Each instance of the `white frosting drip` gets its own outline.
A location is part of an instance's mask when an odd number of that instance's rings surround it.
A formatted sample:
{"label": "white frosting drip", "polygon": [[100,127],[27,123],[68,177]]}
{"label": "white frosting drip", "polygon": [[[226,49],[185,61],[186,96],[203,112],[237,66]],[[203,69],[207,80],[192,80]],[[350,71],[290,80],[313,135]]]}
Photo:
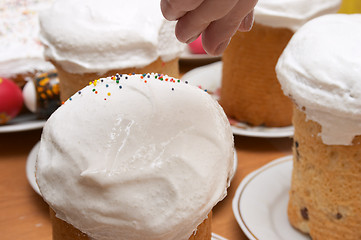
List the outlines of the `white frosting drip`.
{"label": "white frosting drip", "polygon": [[196,87],[181,82],[161,81],[155,78],[155,74],[150,74],[141,79],[140,75],[122,76],[119,83],[108,78],[86,87],[67,101],[50,117],[44,128],[36,168],[37,183],[44,198],[55,211],[58,217],[68,222],[95,239],[160,240],[186,240],[204,219],[216,203],[225,197],[230,177],[233,173],[233,137],[228,120],[221,107],[210,95]]}
{"label": "white frosting drip", "polygon": [[0,3],[0,76],[11,78],[13,76],[30,72],[40,71],[44,72],[55,68],[51,64],[44,59],[44,49],[38,38],[39,30],[38,12],[49,7],[52,1],[48,0],[2,0]]}
{"label": "white frosting drip", "polygon": [[96,0],[57,0],[50,11],[41,13],[42,40],[46,46],[46,55],[57,62],[67,71],[73,73],[82,73],[93,72],[104,73],[113,69],[122,69],[132,67],[143,67],[151,63],[160,57],[166,61],[179,57],[186,45],[177,40],[174,32],[175,22],[170,22],[164,19],[160,9],[160,0],[104,0],[100,1]]}
{"label": "white frosting drip", "polygon": [[256,6],[254,11],[255,17],[255,22],[268,26],[282,28],[286,28],[290,29],[295,32],[299,28],[308,21],[316,17],[326,14],[333,13],[337,12],[341,4],[342,0],[259,0]]}
{"label": "white frosting drip", "polygon": [[304,107],[308,119],[318,122],[322,127],[321,137],[325,144],[350,145],[354,136],[361,135],[361,83],[360,79],[361,73],[361,15],[330,14],[316,19],[304,25],[292,38],[280,58],[276,67],[277,75],[285,94],[290,96],[300,108]]}

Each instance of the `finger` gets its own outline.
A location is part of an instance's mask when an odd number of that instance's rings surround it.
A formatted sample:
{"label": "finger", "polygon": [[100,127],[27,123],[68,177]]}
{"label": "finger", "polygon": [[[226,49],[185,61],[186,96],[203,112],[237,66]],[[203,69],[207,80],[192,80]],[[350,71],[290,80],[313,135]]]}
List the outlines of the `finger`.
{"label": "finger", "polygon": [[164,17],[168,20],[176,20],[183,16],[186,13],[195,9],[201,5],[204,0],[161,0],[160,6]]}
{"label": "finger", "polygon": [[202,38],[202,44],[206,52],[212,55],[220,55],[224,51],[228,44],[231,38],[235,33],[240,26],[242,21],[250,12],[254,7],[258,0],[248,1],[243,0],[238,2],[236,6],[233,8],[231,12],[221,19],[218,20],[211,23],[203,33]]}
{"label": "finger", "polygon": [[198,35],[205,29],[206,29],[211,22],[224,17],[231,11],[233,7],[237,4],[238,0],[209,0],[203,2],[199,7],[187,13],[182,17],[179,20],[176,26],[176,35],[178,39],[182,42],[188,43]]}
{"label": "finger", "polygon": [[253,25],[254,21],[254,11],[252,10],[242,21],[238,29],[238,31],[245,32],[250,31]]}

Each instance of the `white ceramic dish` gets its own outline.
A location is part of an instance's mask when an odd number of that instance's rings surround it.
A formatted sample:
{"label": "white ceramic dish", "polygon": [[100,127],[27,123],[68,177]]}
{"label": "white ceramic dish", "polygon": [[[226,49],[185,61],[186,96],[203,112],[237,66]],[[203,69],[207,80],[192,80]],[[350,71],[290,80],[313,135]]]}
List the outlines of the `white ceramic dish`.
{"label": "white ceramic dish", "polygon": [[232,206],[235,217],[241,228],[247,237],[252,240],[310,240],[311,238],[295,230],[289,223],[287,215],[288,193],[290,188],[292,169],[292,156],[287,156],[273,161],[246,176],[239,186],[233,199]]}
{"label": "white ceramic dish", "polygon": [[224,238],[217,234],[213,233],[212,234],[212,240],[226,240],[228,239]]}
{"label": "white ceramic dish", "polygon": [[253,126],[249,126],[248,124],[235,121],[236,120],[230,120],[233,133],[233,134],[238,135],[255,137],[272,138],[289,137],[293,136],[294,130],[294,126],[278,127]]}
{"label": "white ceramic dish", "polygon": [[[221,86],[222,72],[222,61],[217,62],[213,63],[196,68],[191,70],[182,76],[182,80],[189,82],[189,84],[196,86],[208,91],[214,98],[218,100]],[[270,127],[260,126],[254,127],[249,125],[245,123],[238,122],[234,120],[230,120],[231,125],[233,134],[238,135],[256,137],[270,138],[289,137],[293,136],[294,129],[293,126],[279,127]]]}
{"label": "white ceramic dish", "polygon": [[45,124],[46,120],[41,120],[37,119],[35,115],[30,113],[28,114],[23,114],[16,117],[4,125],[0,125],[0,133],[16,132],[32,130],[37,129],[41,129]]}
{"label": "white ceramic dish", "polygon": [[26,163],[26,175],[29,183],[35,192],[39,194],[40,196],[40,191],[36,183],[35,172],[35,167],[37,155],[40,146],[40,142],[38,142],[31,150],[28,156]]}
{"label": "white ceramic dish", "polygon": [[[34,191],[40,195],[40,191],[36,183],[35,174],[35,169],[37,154],[39,150],[40,144],[40,142],[38,142],[32,149],[29,154],[26,163],[26,175],[29,183],[34,190]],[[232,180],[237,169],[238,164],[238,160],[237,155],[235,150],[234,155],[234,167],[235,171],[231,177],[231,181]]]}

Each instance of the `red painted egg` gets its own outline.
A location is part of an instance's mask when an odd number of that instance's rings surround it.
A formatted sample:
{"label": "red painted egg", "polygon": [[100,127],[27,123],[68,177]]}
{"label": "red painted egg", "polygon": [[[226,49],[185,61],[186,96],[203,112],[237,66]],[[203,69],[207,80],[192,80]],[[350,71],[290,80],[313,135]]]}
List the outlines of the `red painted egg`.
{"label": "red painted egg", "polygon": [[23,98],[21,89],[13,82],[9,79],[3,78],[0,77],[0,124],[3,124],[7,122],[19,114],[20,110],[22,109],[23,103]]}
{"label": "red painted egg", "polygon": [[188,44],[190,49],[191,53],[196,54],[206,54],[205,50],[203,48],[202,43],[202,39],[201,34],[196,40],[191,43]]}

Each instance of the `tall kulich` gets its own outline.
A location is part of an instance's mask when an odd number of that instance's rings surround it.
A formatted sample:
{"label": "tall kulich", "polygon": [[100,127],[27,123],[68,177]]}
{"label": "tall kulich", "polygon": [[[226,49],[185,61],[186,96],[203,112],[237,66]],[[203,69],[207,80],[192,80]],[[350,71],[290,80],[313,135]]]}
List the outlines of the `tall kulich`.
{"label": "tall kulich", "polygon": [[291,188],[289,192],[288,217],[292,226],[318,240],[356,240],[361,239],[361,105],[361,84],[359,72],[361,71],[361,31],[359,27],[361,23],[361,15],[331,14],[314,19],[307,23],[294,35],[278,61],[276,69],[278,78],[286,95],[294,101],[293,126],[294,124],[293,165]]}
{"label": "tall kulich", "polygon": [[0,77],[6,78],[11,80],[15,83],[22,89],[28,81],[33,79],[39,74],[54,70],[54,66],[44,58],[44,47],[39,41],[39,32],[40,28],[38,19],[39,13],[50,6],[53,0],[40,0],[36,1],[30,0],[15,1],[9,0],[1,0],[0,5]]}
{"label": "tall kulich", "polygon": [[72,96],[53,113],[44,126],[36,164],[36,179],[42,196],[51,209],[53,228],[53,240],[83,240],[88,239],[101,240],[116,239],[139,240],[211,240],[211,214],[215,205],[226,197],[231,177],[234,173],[234,143],[230,124],[222,108],[212,96],[203,90],[173,77],[155,73],[119,74],[95,80]]}
{"label": "tall kulich", "polygon": [[256,126],[260,125],[273,126],[286,126],[291,125],[292,111],[292,101],[283,94],[274,69],[278,59],[283,50],[294,33],[286,28],[275,28],[260,24],[256,22],[253,27],[252,31],[245,33],[237,32],[230,43],[223,55],[222,85],[220,103],[229,117]]}
{"label": "tall kulich", "polygon": [[58,0],[47,11],[43,11],[40,15],[41,40],[45,47],[45,55],[56,67],[58,71],[60,84],[60,97],[63,102],[94,79],[116,74],[147,73],[155,72],[179,77],[178,60],[186,45],[178,41],[175,36],[175,23],[165,20],[159,7],[159,0],[153,0],[145,1],[141,0],[129,1],[106,0],[101,2],[93,0],[84,2],[78,0],[74,1],[66,0],[62,1]]}
{"label": "tall kulich", "polygon": [[336,13],[341,3],[341,0],[333,0],[329,1],[319,0],[314,1],[296,0],[284,2],[269,0],[260,0],[256,6],[254,11],[255,17],[255,22],[251,31],[245,33],[237,32],[231,41],[222,58],[223,63],[222,80],[220,103],[224,109],[228,117],[256,126],[261,125],[272,127],[278,127],[291,125],[292,113],[292,104],[290,100],[284,96],[276,76],[275,67],[278,59],[287,44],[296,30],[309,20],[321,15],[329,13]]}

